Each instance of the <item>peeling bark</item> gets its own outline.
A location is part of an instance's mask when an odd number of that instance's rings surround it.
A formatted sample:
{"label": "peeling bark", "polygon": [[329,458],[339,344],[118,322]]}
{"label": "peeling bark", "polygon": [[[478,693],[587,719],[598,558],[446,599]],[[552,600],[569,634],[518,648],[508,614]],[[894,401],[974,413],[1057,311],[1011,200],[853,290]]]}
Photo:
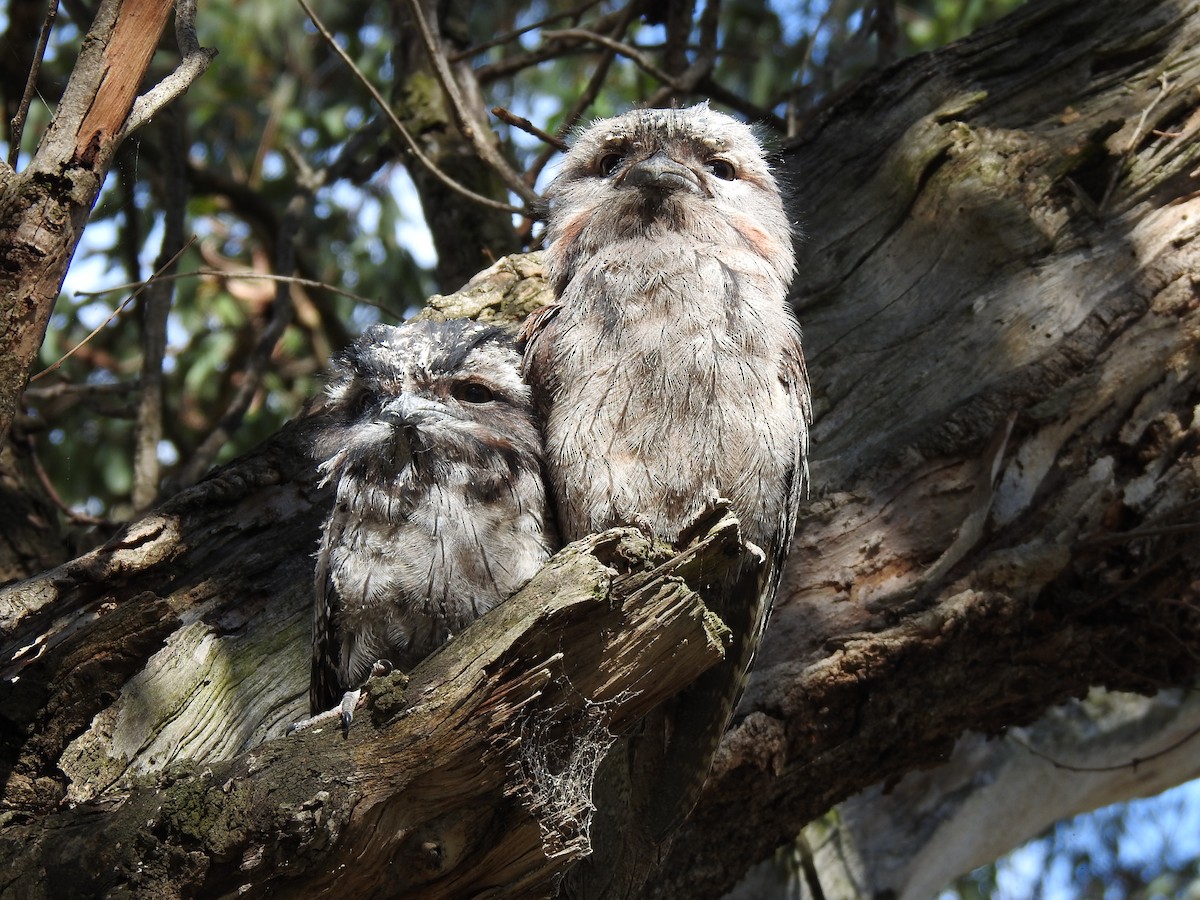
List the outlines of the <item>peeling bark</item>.
{"label": "peeling bark", "polygon": [[101,5],[55,116],[28,167],[19,174],[8,171],[0,198],[0,440],[5,439],[32,364],[40,347],[58,290],[111,162],[121,132],[172,6],[170,0],[111,0]]}

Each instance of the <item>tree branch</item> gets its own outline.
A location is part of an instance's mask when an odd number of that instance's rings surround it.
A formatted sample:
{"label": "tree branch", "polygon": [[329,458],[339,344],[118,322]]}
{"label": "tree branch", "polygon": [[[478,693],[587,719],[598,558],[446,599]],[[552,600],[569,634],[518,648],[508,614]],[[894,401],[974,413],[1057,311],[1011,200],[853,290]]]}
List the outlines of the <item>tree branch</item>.
{"label": "tree branch", "polygon": [[216,49],[199,47],[195,24],[196,0],[177,0],[175,7],[175,25],[177,44],[182,58],[176,69],[144,95],[137,98],[122,131],[122,139],[148,122],[173,100],[185,93],[198,78],[202,76],[218,53]]}
{"label": "tree branch", "polygon": [[158,447],[163,435],[164,396],[163,391],[163,364],[166,352],[168,317],[174,291],[173,270],[185,245],[185,224],[187,200],[186,153],[182,112],[177,108],[166,111],[163,131],[163,190],[164,232],[154,278],[147,288],[142,308],[142,371],[138,402],[131,497],[134,509],[139,512],[147,510],[158,496],[161,471],[158,456]]}
{"label": "tree branch", "polygon": [[30,66],[29,72],[16,114],[10,122],[8,164],[11,169],[16,169],[20,153],[24,127],[35,90],[41,66],[50,34],[57,16],[58,0],[50,0]]}
{"label": "tree branch", "polygon": [[540,199],[536,192],[528,185],[499,152],[493,142],[480,134],[480,127],[469,110],[456,81],[422,8],[422,0],[408,0],[409,9],[425,47],[430,63],[447,99],[458,129],[474,150],[475,154],[499,176],[508,188],[530,206],[538,204]]}
{"label": "tree branch", "polygon": [[[100,894],[120,888],[154,892],[174,884],[170,860],[186,853],[196,889],[208,893],[271,890],[285,896],[368,895],[385,889],[395,897],[453,897],[504,884],[497,896],[523,897],[546,892],[549,880],[588,850],[591,778],[613,737],[722,658],[727,631],[703,606],[693,589],[751,562],[753,555],[740,544],[736,519],[717,513],[681,555],[651,543],[633,528],[604,533],[563,550],[524,590],[463,633],[406,677],[397,674],[368,685],[370,716],[359,716],[345,741],[336,729],[272,741],[200,772],[142,776],[82,804],[5,833],[9,869],[8,890]],[[159,599],[145,594],[122,605],[125,619],[161,607]],[[75,836],[99,829],[110,836],[95,853],[81,853]]]}
{"label": "tree branch", "polygon": [[448,188],[482,206],[522,215],[525,210],[479,194],[460,184],[440,169],[420,148],[416,140],[395,114],[387,102],[335,40],[333,36],[305,0],[298,1],[322,36],[368,91],[389,122],[401,137],[408,149],[423,167]]}
{"label": "tree branch", "polygon": [[0,441],[6,437],[66,270],[124,131],[137,93],[173,4],[168,0],[103,0],[54,117],[28,167],[6,181],[0,206],[0,289]]}

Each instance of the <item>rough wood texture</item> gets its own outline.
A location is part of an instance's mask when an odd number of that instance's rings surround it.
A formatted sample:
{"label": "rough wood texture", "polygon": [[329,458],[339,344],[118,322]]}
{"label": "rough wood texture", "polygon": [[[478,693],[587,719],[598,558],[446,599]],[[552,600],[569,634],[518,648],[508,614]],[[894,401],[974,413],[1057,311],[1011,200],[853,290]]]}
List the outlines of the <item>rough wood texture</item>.
{"label": "rough wood texture", "polygon": [[[787,156],[804,231],[796,290],[817,401],[813,497],[738,726],[729,733],[700,807],[664,865],[652,897],[717,896],[733,882],[732,855],[747,862],[765,857],[808,821],[860,788],[940,763],[965,727],[994,734],[1094,685],[1146,692],[1194,681],[1200,656],[1200,392],[1199,197],[1200,4],[1149,0],[1084,3],[1042,0],[968,40],[885,71],[828,113]],[[759,815],[743,814],[750,797]]]}
{"label": "rough wood texture", "polygon": [[[545,893],[550,878],[586,851],[592,775],[611,739],[721,658],[728,633],[690,588],[757,562],[740,544],[736,520],[719,512],[679,555],[630,529],[605,533],[565,549],[525,589],[412,672],[370,683],[368,714],[360,714],[346,740],[334,729],[280,737],[270,710],[252,699],[281,696],[272,678],[301,686],[305,670],[279,668],[303,643],[275,615],[248,617],[229,585],[176,586],[167,601],[146,590],[117,604],[103,639],[93,624],[89,652],[145,660],[166,631],[166,647],[124,685],[86,730],[61,753],[62,782],[44,775],[39,792],[9,793],[10,825],[0,837],[8,868],[5,896],[97,896],[118,890],[166,896],[197,891],[212,895],[270,888],[278,897],[323,895],[452,897],[474,895],[525,897]],[[50,704],[70,702],[62,681],[85,698],[76,673],[101,663],[61,643],[47,649],[42,661],[56,673],[46,676],[36,662],[23,668],[19,685],[52,679],[60,692]],[[34,751],[51,760],[59,749],[27,730],[25,767]],[[280,605],[307,620],[307,596]],[[67,787],[66,809],[54,813],[54,787]],[[10,689],[3,701],[6,710],[23,705]],[[82,724],[89,710],[55,716]],[[275,654],[260,660],[258,647],[275,641]],[[178,543],[186,559],[191,534]],[[263,728],[277,736],[260,744]],[[288,709],[299,718],[298,696]]]}

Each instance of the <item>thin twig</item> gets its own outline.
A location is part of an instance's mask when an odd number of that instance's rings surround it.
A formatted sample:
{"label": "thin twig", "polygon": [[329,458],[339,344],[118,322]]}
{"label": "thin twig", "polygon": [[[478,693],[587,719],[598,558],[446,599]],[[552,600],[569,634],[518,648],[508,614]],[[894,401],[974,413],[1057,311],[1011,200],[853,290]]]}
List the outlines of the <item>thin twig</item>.
{"label": "thin twig", "polygon": [[697,84],[697,92],[740,113],[749,120],[769,127],[781,134],[787,134],[788,125],[785,120],[768,109],[757,105],[718,84],[710,77],[705,77]]}
{"label": "thin twig", "polygon": [[[608,49],[597,64],[585,89],[569,110],[559,128],[559,137],[563,136],[576,125],[582,115],[594,102],[607,77],[608,71],[616,57],[614,50]],[[529,184],[534,184],[542,171],[556,151],[551,147],[546,147],[535,159],[526,173],[526,179]],[[637,4],[632,2],[623,7],[619,17],[613,27],[612,35],[618,39],[623,37],[637,8]]]}
{"label": "thin twig", "polygon": [[[544,42],[534,50],[512,54],[494,62],[486,63],[474,70],[475,77],[479,84],[484,85],[497,80],[511,77],[524,70],[546,61],[564,56],[566,49],[560,42]],[[628,5],[608,14],[598,16],[589,23],[590,30],[602,33],[608,33],[624,20],[626,28],[629,21],[625,17],[629,9]]]}
{"label": "thin twig", "polygon": [[[34,383],[59,368],[67,359],[78,351],[110,323],[135,299],[141,294],[144,289],[154,282],[158,275],[158,271],[127,298],[101,323],[95,328],[82,340],[53,363],[30,378],[29,383]],[[197,237],[193,235],[181,249],[158,270],[161,271],[170,267],[195,241]]]}
{"label": "thin twig", "polygon": [[[597,65],[584,90],[567,113],[559,127],[559,137],[563,136],[577,125],[585,110],[592,106],[607,78],[608,72],[616,58],[617,54],[611,50],[606,50]],[[531,184],[535,183],[539,175],[556,151],[548,146],[537,156],[525,175]]]}
{"label": "thin twig", "polygon": [[475,72],[478,83],[484,85],[500,80],[510,78],[527,69],[535,67],[544,62],[560,59],[571,52],[560,43],[545,43],[532,50],[512,55],[492,63],[481,65]]}
{"label": "thin twig", "polygon": [[[160,278],[146,292],[142,313],[142,386],[138,400],[134,450],[131,502],[136,512],[147,510],[157,498],[161,476],[158,447],[163,435],[164,394],[163,383],[163,364],[166,350],[168,317],[173,295],[173,280]],[[187,198],[186,153],[181,108],[175,106],[166,110],[163,146],[163,188],[164,230],[159,259],[178,259],[176,248],[183,245]],[[165,274],[175,263],[167,260],[158,270]]]}
{"label": "thin twig", "polygon": [[7,162],[10,167],[15,169],[18,161],[24,128],[39,74],[41,65],[50,34],[57,15],[58,7],[58,0],[50,0],[46,16],[44,20],[18,109],[10,123],[10,144]]}
{"label": "thin twig", "polygon": [[676,78],[658,67],[636,48],[619,40],[585,29],[543,30],[543,37],[548,40],[575,40],[591,42],[607,48],[616,54],[627,58],[648,75],[666,85],[673,87],[677,86]]}
{"label": "thin twig", "polygon": [[30,435],[25,437],[29,456],[36,476],[46,495],[55,506],[66,516],[69,521],[80,524],[107,527],[114,527],[117,523],[105,518],[96,517],[75,510],[64,501],[58,492],[41,462],[34,436]]}
{"label": "thin twig", "polygon": [[[212,277],[227,280],[266,280],[284,282],[299,286],[325,290],[388,312],[389,308],[380,301],[365,297],[327,283],[295,276],[289,276],[245,270],[227,271],[203,267],[194,271],[160,275],[161,280],[175,280],[198,277]],[[135,282],[95,291],[74,291],[75,297],[97,296],[142,287],[146,282]]]}
{"label": "thin twig", "polygon": [[28,387],[23,395],[25,399],[36,402],[44,402],[67,398],[74,400],[136,392],[140,387],[140,379],[130,381],[99,383],[74,383],[65,381],[43,387]]}
{"label": "thin twig", "polygon": [[412,154],[425,168],[448,188],[484,206],[517,214],[525,214],[525,210],[479,194],[459,183],[444,172],[428,157],[422,152],[415,139],[394,113],[383,97],[336,41],[332,34],[305,0],[297,0],[324,39],[350,69],[357,79],[366,89],[387,118],[392,126],[400,135]]}
{"label": "thin twig", "polygon": [[177,0],[175,7],[175,27],[177,43],[181,56],[180,62],[174,71],[143,95],[137,98],[121,133],[122,139],[146,123],[173,100],[187,91],[193,82],[203,75],[218,52],[215,48],[203,48],[199,46],[195,28],[196,0]]}
{"label": "thin twig", "polygon": [[1128,769],[1135,770],[1142,764],[1156,760],[1174,751],[1200,735],[1199,725],[1168,746],[1145,757],[1135,757],[1123,763],[1106,766],[1076,766],[1059,762],[1050,756],[1034,748],[1027,743],[1011,734],[1006,737],[1034,756],[1044,760],[1057,769],[1079,773],[1099,773],[1120,771]]}
{"label": "thin twig", "polygon": [[527,204],[533,205],[541,201],[538,196],[499,152],[495,146],[480,135],[478,125],[468,111],[459,87],[421,8],[421,0],[409,0],[408,4],[435,74],[447,98],[458,128],[482,161],[496,172],[509,188]]}
{"label": "thin twig", "polygon": [[601,0],[587,0],[583,4],[573,9],[551,15],[541,20],[500,35],[447,56],[449,63],[457,63],[470,58],[488,49],[508,43],[531,31],[539,29],[553,22],[570,18],[577,18],[592,7],[598,4]]}
{"label": "thin twig", "polygon": [[503,121],[537,138],[547,144],[564,153],[569,150],[569,145],[562,139],[548,133],[534,125],[530,120],[516,115],[503,107],[495,106],[491,109],[492,114]]}

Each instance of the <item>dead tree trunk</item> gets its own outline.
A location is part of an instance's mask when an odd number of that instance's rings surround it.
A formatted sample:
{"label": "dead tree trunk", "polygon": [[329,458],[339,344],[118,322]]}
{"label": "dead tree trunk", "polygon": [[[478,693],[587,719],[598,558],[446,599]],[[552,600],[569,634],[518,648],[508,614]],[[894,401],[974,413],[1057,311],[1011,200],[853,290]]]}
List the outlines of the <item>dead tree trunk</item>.
{"label": "dead tree trunk", "polygon": [[[1200,372],[1198,295],[1200,8],[1178,0],[1041,0],[974,38],[887,70],[829,111],[788,154],[805,232],[797,294],[818,402],[813,495],[741,719],[727,736],[701,803],[657,874],[650,897],[714,897],[818,814],[864,788],[943,761],[964,729],[995,734],[1095,685],[1145,692],[1192,683],[1200,666]],[[570,691],[622,656],[618,647],[596,647],[587,626],[617,614],[604,599],[563,609],[555,660],[527,604],[523,645],[494,616],[420,670],[406,689],[381,684],[362,733],[274,737],[303,711],[312,551],[325,500],[303,461],[301,424],[186,492],[89,555],[0,593],[0,758],[5,784],[0,834],[7,897],[45,889],[64,874],[99,893],[154,889],[164,896],[271,887],[283,893],[328,887],[330,873],[363,873],[365,897],[385,872],[410,872],[412,896],[539,895],[583,845],[571,821],[542,832],[526,769],[500,761],[530,734],[603,736],[653,697]],[[511,260],[440,307],[459,315],[539,301],[536,260]],[[556,574],[568,596],[634,579],[652,548],[600,542],[623,551]],[[650,631],[621,625],[608,638],[629,634],[640,671],[665,692],[693,677],[703,660],[661,666]],[[707,648],[713,635],[681,592],[674,619]],[[455,697],[443,720],[412,713]],[[385,749],[405,754],[402,768],[379,762]],[[551,772],[574,757],[550,752]],[[491,715],[521,705],[517,720]]]}

